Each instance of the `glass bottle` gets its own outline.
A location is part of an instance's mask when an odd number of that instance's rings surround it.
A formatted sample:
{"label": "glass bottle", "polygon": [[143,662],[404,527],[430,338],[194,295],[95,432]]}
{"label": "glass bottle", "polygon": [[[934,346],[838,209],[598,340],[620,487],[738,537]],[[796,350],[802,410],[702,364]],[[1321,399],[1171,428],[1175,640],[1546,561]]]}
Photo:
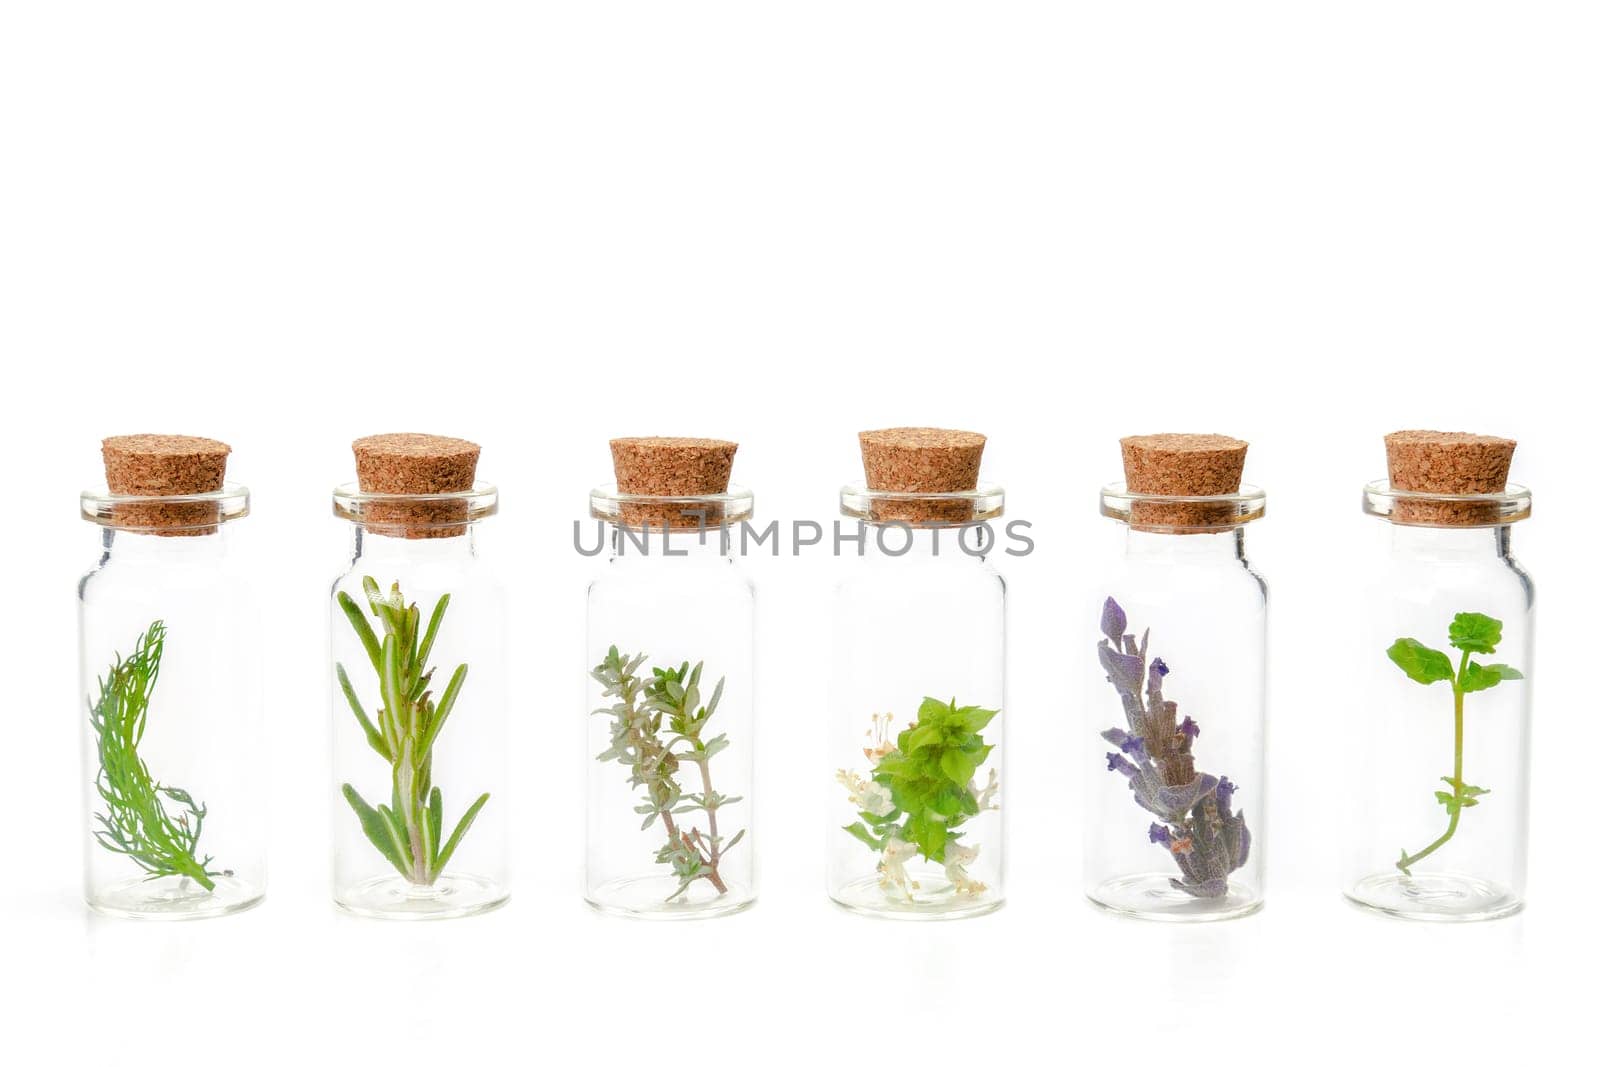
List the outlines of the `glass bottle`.
{"label": "glass bottle", "polygon": [[829,770],[836,781],[829,804],[826,855],[828,893],[838,905],[860,914],[899,919],[954,919],[986,914],[1004,904],[1005,823],[1000,801],[1004,778],[1006,683],[1006,584],[989,560],[996,538],[990,522],[1004,514],[1003,489],[976,481],[985,437],[968,432],[916,428],[862,433],[867,482],[843,488],[836,546],[858,554],[835,589]]}
{"label": "glass bottle", "polygon": [[1266,585],[1245,557],[1244,526],[1264,514],[1265,494],[1240,482],[1246,443],[1214,435],[1157,435],[1123,440],[1125,468],[1137,491],[1120,482],[1101,490],[1101,513],[1126,525],[1122,556],[1103,570],[1090,616],[1099,622],[1097,658],[1085,707],[1101,770],[1088,775],[1084,843],[1085,889],[1092,903],[1117,913],[1155,920],[1204,921],[1246,916],[1263,905],[1261,801],[1265,794]]}
{"label": "glass bottle", "polygon": [[474,480],[478,446],[432,435],[394,434],[356,441],[359,482],[334,489],[334,512],[350,523],[350,563],[332,586],[334,898],[338,907],[361,916],[396,919],[454,918],[491,910],[508,900],[504,631],[505,605],[502,584],[479,553],[480,525],[498,510],[496,487]]}
{"label": "glass bottle", "polygon": [[79,582],[80,712],[85,714],[85,896],[99,913],[135,918],[176,919],[216,916],[244,910],[262,900],[266,882],[266,834],[259,716],[261,692],[258,606],[248,565],[235,546],[235,523],[250,513],[247,488],[222,482],[228,446],[205,438],[142,435],[105,441],[107,480],[116,492],[86,491],[81,496],[82,517],[99,526],[100,559]]}
{"label": "glass bottle", "polygon": [[611,442],[618,483],[591,492],[590,509],[610,559],[587,593],[586,686],[588,791],[585,898],[599,912],[645,919],[686,919],[727,915],[748,908],[757,898],[753,826],[754,587],[736,563],[737,525],[753,515],[753,495],[729,482],[735,443],[693,438],[624,438]]}
{"label": "glass bottle", "polygon": [[[1504,482],[1514,443],[1500,439],[1412,432],[1390,436],[1391,479],[1370,483],[1362,494],[1365,513],[1384,519],[1385,548],[1372,546],[1377,563],[1362,575],[1360,605],[1357,696],[1345,709],[1353,775],[1344,829],[1344,893],[1355,904],[1403,918],[1462,921],[1498,918],[1521,910],[1525,896],[1534,592],[1531,579],[1511,553],[1511,526],[1532,513],[1529,490]],[[1431,481],[1430,492],[1403,488],[1419,448],[1433,451],[1428,469],[1457,477],[1485,460],[1496,469],[1492,477]]]}

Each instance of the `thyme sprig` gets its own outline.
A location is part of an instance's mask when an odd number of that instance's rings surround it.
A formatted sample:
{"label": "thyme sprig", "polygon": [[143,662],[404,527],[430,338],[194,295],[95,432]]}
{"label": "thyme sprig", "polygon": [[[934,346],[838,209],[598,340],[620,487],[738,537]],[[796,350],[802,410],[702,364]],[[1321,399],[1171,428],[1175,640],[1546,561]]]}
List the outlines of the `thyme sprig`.
{"label": "thyme sprig", "polygon": [[166,631],[163,621],[157,620],[138,639],[127,658],[118,656],[105,677],[98,680],[99,697],[89,704],[90,722],[96,736],[100,769],[94,784],[107,810],[94,815],[100,829],[93,832],[98,843],[108,851],[127,856],[148,873],[148,880],[169,876],[188,877],[210,893],[215,887],[215,878],[228,872],[211,870],[213,856],[196,857],[206,811],[205,805],[196,803],[188,791],[154,780],[138,750],[146,728],[151,697],[159,675]]}
{"label": "thyme sprig", "polygon": [[441,789],[432,783],[432,754],[439,735],[454,708],[467,675],[467,664],[458,665],[436,703],[430,688],[434,671],[426,664],[449,603],[449,594],[439,597],[424,630],[418,605],[405,603],[397,581],[385,597],[374,578],[364,577],[361,584],[371,613],[380,623],[384,633],[380,640],[353,597],[341,591],[338,602],[355,631],[378,678],[380,702],[375,720],[366,713],[342,663],[335,666],[340,687],[371,748],[392,766],[391,803],[370,805],[349,782],[341,788],[369,841],[411,884],[433,886],[490,796],[484,792],[464,813],[447,839],[443,838],[443,803]]}
{"label": "thyme sprig", "polygon": [[1438,681],[1448,681],[1452,690],[1454,711],[1454,735],[1453,774],[1441,778],[1451,791],[1435,791],[1434,798],[1447,810],[1448,822],[1444,833],[1413,855],[1402,849],[1396,867],[1408,877],[1414,865],[1438,850],[1455,835],[1464,809],[1479,805],[1479,799],[1491,791],[1463,781],[1464,748],[1464,701],[1466,694],[1495,687],[1502,681],[1519,680],[1525,677],[1517,670],[1504,664],[1481,664],[1470,661],[1473,653],[1492,654],[1501,640],[1503,625],[1501,621],[1479,613],[1457,613],[1448,630],[1449,644],[1460,651],[1459,663],[1453,665],[1449,656],[1412,638],[1399,638],[1387,650],[1388,657],[1411,679],[1426,686]]}
{"label": "thyme sprig", "polygon": [[[643,800],[633,810],[644,816],[641,831],[661,820],[667,840],[656,852],[656,862],[670,866],[679,884],[667,901],[681,897],[698,879],[708,881],[720,895],[729,891],[719,868],[724,857],[745,835],[744,828],[725,840],[719,827],[718,811],[743,799],[718,793],[711,782],[710,759],[730,746],[725,733],[706,738],[706,728],[721,700],[726,678],[719,679],[708,702],[701,704],[702,661],[691,668],[686,661],[676,668],[652,668],[649,679],[638,674],[647,656],[622,654],[615,645],[590,673],[613,703],[592,713],[611,717],[609,745],[595,758],[629,768],[629,786],[643,790]],[[676,776],[686,762],[697,766],[700,792],[684,792]],[[690,825],[681,817],[698,811],[705,814],[705,830]]]}

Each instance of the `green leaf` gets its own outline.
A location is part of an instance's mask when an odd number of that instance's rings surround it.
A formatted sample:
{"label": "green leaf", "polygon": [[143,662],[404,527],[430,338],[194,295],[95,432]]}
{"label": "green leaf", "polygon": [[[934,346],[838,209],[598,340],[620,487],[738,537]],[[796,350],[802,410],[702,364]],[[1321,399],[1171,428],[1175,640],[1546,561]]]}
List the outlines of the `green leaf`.
{"label": "green leaf", "polygon": [[361,642],[375,671],[382,673],[382,658],[379,643],[372,628],[354,599],[344,592],[340,592],[337,598],[339,605],[347,617]]}
{"label": "green leaf", "polygon": [[875,851],[882,851],[884,847],[884,842],[873,836],[866,826],[858,822],[843,827],[843,829]]}
{"label": "green leaf", "polygon": [[440,850],[439,857],[435,867],[435,872],[442,872],[465,834],[491,795],[484,792],[472,805],[463,816],[450,836],[444,847]]}
{"label": "green leaf", "polygon": [[345,783],[342,788],[342,793],[356,814],[364,832],[369,840],[395,867],[401,874],[409,879],[412,873],[402,858],[406,850],[401,842],[395,835],[390,821],[362,799],[352,785]]}
{"label": "green leaf", "polygon": [[1423,684],[1431,684],[1438,681],[1447,681],[1453,678],[1454,672],[1449,658],[1445,653],[1429,648],[1413,638],[1400,638],[1387,651],[1388,657],[1412,679]]}
{"label": "green leaf", "polygon": [[445,594],[440,597],[432,613],[426,630],[417,653],[415,669],[420,673],[425,666],[450,600],[450,594]]}
{"label": "green leaf", "polygon": [[940,743],[943,739],[943,731],[937,723],[920,723],[917,728],[908,732],[903,744],[899,746],[904,752],[911,753],[926,746]]}
{"label": "green leaf", "polygon": [[964,814],[965,801],[971,796],[965,786],[948,783],[939,788],[929,801],[928,809],[945,819],[953,819]]}
{"label": "green leaf", "polygon": [[442,835],[442,825],[443,813],[442,792],[436,785],[430,792],[426,823],[427,835],[426,840],[430,869],[438,870],[438,850]]}
{"label": "green leaf", "polygon": [[336,664],[336,673],[341,688],[371,747],[386,760],[392,760],[389,748],[382,736],[363,710],[345,670],[341,664]]}
{"label": "green leaf", "polygon": [[467,664],[461,664],[457,668],[440,699],[432,721],[429,725],[418,751],[419,760],[427,757],[454,705],[468,673]]}
{"label": "green leaf", "polygon": [[971,781],[976,768],[976,763],[970,755],[957,749],[947,749],[941,754],[939,763],[940,769],[949,780],[963,786]]}
{"label": "green leaf", "polygon": [[1449,628],[1450,644],[1463,651],[1479,653],[1492,653],[1500,641],[1502,634],[1502,621],[1477,613],[1461,613],[1456,615]]}
{"label": "green leaf", "polygon": [[949,835],[948,826],[944,821],[913,815],[907,822],[905,829],[924,857],[935,863],[943,863],[944,851]]}
{"label": "green leaf", "polygon": [[959,708],[958,715],[960,724],[966,729],[975,733],[985,728],[999,713],[998,709],[991,710],[973,706]]}
{"label": "green leaf", "polygon": [[1503,664],[1492,664],[1482,665],[1475,663],[1469,663],[1461,687],[1463,692],[1474,692],[1492,688],[1504,680],[1519,680],[1524,677],[1519,671]]}

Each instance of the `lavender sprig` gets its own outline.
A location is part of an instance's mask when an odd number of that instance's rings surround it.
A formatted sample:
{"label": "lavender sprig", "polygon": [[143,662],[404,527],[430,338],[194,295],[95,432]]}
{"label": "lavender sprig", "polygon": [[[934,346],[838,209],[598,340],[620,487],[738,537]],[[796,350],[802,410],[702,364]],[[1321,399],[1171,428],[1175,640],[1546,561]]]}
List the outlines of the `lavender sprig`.
{"label": "lavender sprig", "polygon": [[1106,599],[1100,626],[1105,638],[1098,643],[1099,660],[1122,703],[1128,728],[1110,728],[1100,735],[1118,750],[1107,754],[1107,770],[1124,775],[1138,805],[1159,818],[1148,827],[1149,841],[1169,851],[1183,876],[1170,880],[1173,887],[1198,898],[1219,898],[1227,895],[1229,875],[1247,862],[1251,838],[1242,812],[1234,813],[1231,800],[1238,787],[1231,780],[1196,771],[1191,749],[1201,730],[1192,718],[1177,719],[1177,703],[1164,697],[1161,685],[1171,669],[1158,657],[1146,664],[1149,630],[1138,640],[1128,633],[1126,614],[1113,598]]}

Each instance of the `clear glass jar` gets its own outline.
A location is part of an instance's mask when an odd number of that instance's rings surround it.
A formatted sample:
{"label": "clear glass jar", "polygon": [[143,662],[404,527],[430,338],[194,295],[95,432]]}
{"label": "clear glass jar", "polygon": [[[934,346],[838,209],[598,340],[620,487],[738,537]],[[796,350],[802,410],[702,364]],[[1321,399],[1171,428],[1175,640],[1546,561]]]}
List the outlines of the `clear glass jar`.
{"label": "clear glass jar", "polygon": [[701,918],[734,913],[752,905],[757,895],[753,834],[754,587],[735,562],[735,525],[753,514],[753,496],[735,485],[725,493],[675,497],[624,494],[609,485],[591,492],[591,515],[600,521],[611,552],[605,571],[589,585],[587,600],[587,738],[588,786],[585,897],[601,912],[651,919]]}
{"label": "clear glass jar", "polygon": [[[1358,691],[1344,710],[1353,776],[1344,826],[1344,893],[1359,905],[1404,918],[1467,921],[1509,916],[1523,907],[1526,875],[1534,590],[1531,580],[1511,553],[1510,526],[1532,513],[1529,491],[1510,485],[1505,493],[1462,496],[1400,492],[1381,480],[1365,487],[1364,511],[1386,519],[1386,547],[1363,577],[1360,627]],[[1405,523],[1405,509],[1437,509],[1442,505],[1477,509],[1483,514],[1474,525],[1435,526]]]}
{"label": "clear glass jar", "polygon": [[850,485],[841,491],[841,512],[857,526],[843,545],[859,554],[835,590],[833,669],[830,706],[830,771],[836,780],[828,808],[827,885],[832,900],[854,913],[913,920],[963,918],[992,912],[1004,903],[1005,827],[1000,795],[1004,782],[1006,674],[1006,584],[988,559],[996,544],[990,521],[1003,515],[1003,489],[985,484],[970,492],[897,493]]}
{"label": "clear glass jar", "polygon": [[[1264,514],[1265,495],[1253,486],[1225,496],[1187,497],[1131,493],[1120,483],[1101,490],[1101,513],[1126,524],[1124,552],[1101,576],[1091,610],[1101,629],[1086,707],[1103,772],[1089,775],[1084,844],[1085,886],[1089,900],[1110,911],[1148,919],[1190,921],[1228,919],[1252,913],[1263,905],[1261,802],[1265,796],[1266,584],[1245,558],[1244,525]],[[1204,525],[1184,525],[1199,515]]]}
{"label": "clear glass jar", "polygon": [[504,638],[505,602],[501,583],[478,553],[479,524],[498,510],[495,487],[478,482],[470,491],[427,495],[363,494],[353,483],[334,490],[334,513],[351,522],[350,565],[332,586],[331,623],[333,727],[334,897],[337,906],[361,916],[398,919],[436,919],[478,914],[503,904],[509,897]]}
{"label": "clear glass jar", "polygon": [[266,886],[265,782],[259,717],[261,696],[259,607],[250,570],[234,547],[234,523],[249,513],[248,489],[230,484],[213,493],[162,497],[82,493],[82,516],[100,527],[100,559],[79,582],[80,697],[86,710],[83,746],[86,813],[85,896],[98,912],[136,918],[179,919],[229,914],[260,902]]}

